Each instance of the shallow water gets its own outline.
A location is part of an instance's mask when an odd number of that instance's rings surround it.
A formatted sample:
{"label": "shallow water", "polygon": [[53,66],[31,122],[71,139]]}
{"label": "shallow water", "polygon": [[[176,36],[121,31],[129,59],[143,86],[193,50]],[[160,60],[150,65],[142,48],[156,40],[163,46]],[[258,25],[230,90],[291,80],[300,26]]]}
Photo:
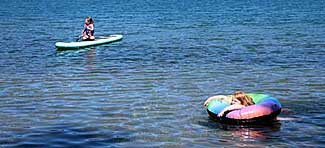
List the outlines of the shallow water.
{"label": "shallow water", "polygon": [[[75,1],[63,2],[30,0],[32,1],[4,1],[0,7],[0,24],[4,29],[0,38],[0,147],[188,147],[220,147],[224,146],[237,147],[320,147],[324,146],[325,68],[325,20],[324,1],[305,2],[296,0],[258,1],[175,1],[171,0],[139,1],[95,1],[91,4],[87,1]],[[216,94],[229,94],[236,90],[269,94],[279,99],[286,111],[280,114],[281,120],[265,125],[237,126],[219,124],[210,119],[202,104],[207,97]],[[57,51],[54,45],[56,41],[73,41],[80,32],[83,20],[88,15],[93,16],[95,21],[96,35],[123,34],[124,40],[111,44],[71,51]]]}

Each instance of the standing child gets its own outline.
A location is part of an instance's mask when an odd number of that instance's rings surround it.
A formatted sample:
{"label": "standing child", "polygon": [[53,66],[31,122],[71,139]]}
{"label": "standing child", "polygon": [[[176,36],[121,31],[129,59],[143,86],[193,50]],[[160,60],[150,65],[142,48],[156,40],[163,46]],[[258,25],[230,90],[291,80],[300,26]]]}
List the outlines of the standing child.
{"label": "standing child", "polygon": [[92,18],[91,17],[87,17],[85,20],[84,29],[83,27],[82,35],[82,39],[85,41],[93,40],[95,39],[94,32],[94,22]]}

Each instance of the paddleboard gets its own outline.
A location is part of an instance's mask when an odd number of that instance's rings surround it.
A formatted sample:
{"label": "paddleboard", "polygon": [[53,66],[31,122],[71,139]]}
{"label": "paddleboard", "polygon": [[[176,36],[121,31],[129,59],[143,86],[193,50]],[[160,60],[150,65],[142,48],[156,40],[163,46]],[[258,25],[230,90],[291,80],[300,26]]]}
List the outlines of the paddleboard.
{"label": "paddleboard", "polygon": [[90,46],[94,46],[104,44],[106,44],[122,40],[123,36],[124,35],[111,35],[109,36],[100,36],[96,37],[95,35],[96,39],[93,41],[89,41],[71,42],[58,42],[54,45],[59,49],[63,49],[76,48],[81,48]]}

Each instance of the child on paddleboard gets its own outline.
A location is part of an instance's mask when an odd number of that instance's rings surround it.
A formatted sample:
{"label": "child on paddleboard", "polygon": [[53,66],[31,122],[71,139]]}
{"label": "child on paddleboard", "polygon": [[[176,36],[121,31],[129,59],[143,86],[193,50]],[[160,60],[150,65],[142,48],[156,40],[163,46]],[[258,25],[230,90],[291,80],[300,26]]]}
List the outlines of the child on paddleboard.
{"label": "child on paddleboard", "polygon": [[92,18],[90,17],[86,17],[84,27],[82,33],[82,39],[85,41],[93,40],[95,39],[94,32],[94,22]]}

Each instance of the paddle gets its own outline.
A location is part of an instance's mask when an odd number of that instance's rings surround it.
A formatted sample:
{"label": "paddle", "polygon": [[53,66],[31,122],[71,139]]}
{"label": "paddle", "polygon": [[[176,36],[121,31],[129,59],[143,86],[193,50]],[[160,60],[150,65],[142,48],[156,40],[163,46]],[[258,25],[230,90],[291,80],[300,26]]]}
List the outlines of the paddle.
{"label": "paddle", "polygon": [[77,42],[81,39],[82,35],[79,35],[77,39],[76,38],[76,42]]}

